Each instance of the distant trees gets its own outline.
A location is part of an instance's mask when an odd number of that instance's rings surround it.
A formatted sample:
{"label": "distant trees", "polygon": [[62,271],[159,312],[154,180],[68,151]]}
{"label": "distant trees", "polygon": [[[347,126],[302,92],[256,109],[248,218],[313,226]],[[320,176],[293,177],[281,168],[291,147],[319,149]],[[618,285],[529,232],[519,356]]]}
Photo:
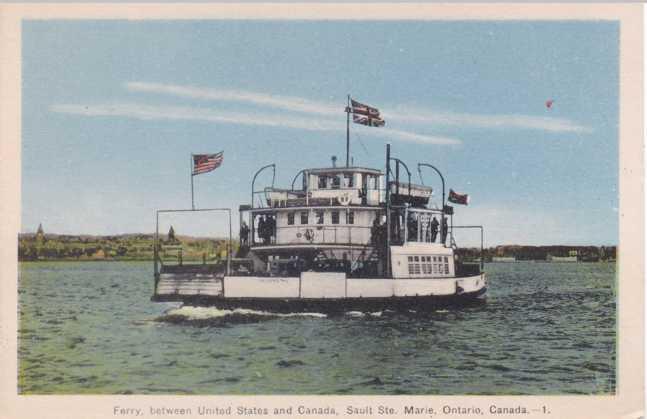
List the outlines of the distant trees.
{"label": "distant trees", "polygon": [[[19,234],[18,247],[18,259],[22,261],[45,260],[108,260],[112,259],[129,260],[150,260],[153,256],[153,249],[154,235],[148,234],[109,236],[37,235],[39,234]],[[170,227],[168,236],[170,241],[162,240],[167,244],[175,246],[181,246],[185,260],[202,260],[203,255],[210,260],[220,257],[227,247],[227,241],[222,239],[194,238],[189,237],[181,242],[176,235],[174,228]],[[236,247],[237,242],[231,244]],[[173,251],[177,254],[177,248]]]}

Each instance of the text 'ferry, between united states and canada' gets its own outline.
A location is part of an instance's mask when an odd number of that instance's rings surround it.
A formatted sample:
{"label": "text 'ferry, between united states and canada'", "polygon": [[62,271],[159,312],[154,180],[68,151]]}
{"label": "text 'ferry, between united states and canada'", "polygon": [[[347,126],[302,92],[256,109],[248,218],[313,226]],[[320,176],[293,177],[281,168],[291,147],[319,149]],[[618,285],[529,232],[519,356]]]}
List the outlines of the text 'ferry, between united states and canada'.
{"label": "text 'ferry, between united states and canada'", "polygon": [[[274,179],[276,167],[273,163],[256,171],[251,183],[251,203],[239,207],[240,234],[237,255],[232,255],[231,210],[226,208],[179,210],[159,210],[156,218],[158,227],[160,214],[181,211],[224,211],[229,217],[229,243],[226,262],[186,264],[179,258],[174,264],[160,257],[164,244],[156,231],[154,250],[154,301],[178,301],[193,305],[206,305],[229,309],[246,308],[283,312],[325,312],[403,310],[425,311],[451,305],[464,305],[484,300],[487,282],[483,268],[483,226],[463,226],[454,224],[454,207],[445,204],[444,177],[433,165],[419,162],[418,168],[427,167],[435,170],[442,180],[443,189],[441,206],[430,206],[432,187],[411,183],[411,174],[405,163],[393,156],[387,143],[384,170],[348,165],[348,129],[346,165],[337,165],[334,156],[331,167],[304,169],[297,173],[290,188],[280,189],[273,185],[255,190],[256,177],[264,170],[272,170]],[[481,257],[475,263],[462,260],[457,251],[454,230],[467,228],[479,230],[481,239]],[[347,119],[370,127],[385,125],[377,110],[348,98]],[[220,152],[213,165],[196,160],[194,171],[218,166],[223,159]],[[450,191],[449,202],[467,204],[467,196]],[[407,178],[402,180],[401,166],[406,170]]]}

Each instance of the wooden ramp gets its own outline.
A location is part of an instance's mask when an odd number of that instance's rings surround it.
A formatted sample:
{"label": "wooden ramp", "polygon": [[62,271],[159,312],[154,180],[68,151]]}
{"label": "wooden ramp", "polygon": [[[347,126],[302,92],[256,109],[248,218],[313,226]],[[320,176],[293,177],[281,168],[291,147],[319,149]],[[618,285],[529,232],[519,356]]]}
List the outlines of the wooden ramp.
{"label": "wooden ramp", "polygon": [[162,301],[182,301],[184,296],[192,296],[197,297],[201,296],[210,297],[215,297],[222,296],[223,292],[222,279],[222,275],[198,273],[161,273],[156,286],[154,300]]}

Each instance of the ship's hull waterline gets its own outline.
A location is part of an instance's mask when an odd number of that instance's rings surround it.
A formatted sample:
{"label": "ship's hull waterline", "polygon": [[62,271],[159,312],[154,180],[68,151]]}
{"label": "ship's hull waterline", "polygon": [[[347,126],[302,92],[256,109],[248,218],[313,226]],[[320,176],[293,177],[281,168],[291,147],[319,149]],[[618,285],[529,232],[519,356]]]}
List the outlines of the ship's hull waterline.
{"label": "ship's hull waterline", "polygon": [[[389,295],[355,296],[348,296],[349,286],[353,287],[353,279],[344,279],[344,292],[336,295],[328,290],[327,294],[287,297],[269,297],[256,291],[255,295],[243,295],[227,296],[227,282],[231,285],[233,280],[242,278],[228,277],[224,279],[225,289],[217,293],[205,292],[184,281],[171,291],[167,284],[165,292],[157,292],[151,300],[161,302],[181,302],[186,305],[199,306],[212,306],[224,309],[232,309],[241,308],[284,313],[305,312],[341,313],[350,311],[377,312],[386,310],[423,312],[450,307],[462,307],[484,303],[487,287],[484,274],[460,278],[400,280],[382,279],[356,279],[355,281],[369,286],[376,281],[393,284]],[[410,283],[420,287],[420,291],[429,286],[443,287],[445,293],[416,293]],[[271,282],[294,280],[299,278],[275,278]],[[302,287],[299,292],[303,294],[307,289],[303,281],[299,281]]]}

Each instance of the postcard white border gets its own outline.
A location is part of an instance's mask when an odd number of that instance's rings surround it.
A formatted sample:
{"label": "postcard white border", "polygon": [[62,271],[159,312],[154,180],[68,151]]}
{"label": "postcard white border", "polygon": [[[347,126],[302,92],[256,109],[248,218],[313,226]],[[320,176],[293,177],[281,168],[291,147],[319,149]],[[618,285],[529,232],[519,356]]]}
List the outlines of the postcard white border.
{"label": "postcard white border", "polygon": [[[348,403],[377,405],[382,402],[401,409],[408,404],[480,406],[485,410],[493,403],[503,406],[549,406],[552,414],[524,414],[527,419],[541,418],[636,419],[643,415],[644,391],[644,280],[643,109],[643,47],[643,10],[641,4],[532,4],[504,3],[444,4],[384,3],[332,4],[271,3],[221,4],[42,4],[0,4],[0,54],[3,62],[0,71],[0,93],[2,100],[0,115],[0,245],[0,328],[0,356],[2,376],[0,391],[0,418],[115,418],[112,406],[137,407],[164,404],[182,407],[221,403],[278,406],[306,404],[335,406],[341,412]],[[298,19],[302,20],[341,19],[362,21],[375,20],[618,20],[620,24],[620,149],[619,181],[620,185],[618,269],[618,372],[616,396],[298,396],[20,396],[17,392],[17,348],[16,341],[17,319],[17,239],[20,223],[21,19],[192,19]],[[452,417],[468,418],[476,416],[464,415]]]}

